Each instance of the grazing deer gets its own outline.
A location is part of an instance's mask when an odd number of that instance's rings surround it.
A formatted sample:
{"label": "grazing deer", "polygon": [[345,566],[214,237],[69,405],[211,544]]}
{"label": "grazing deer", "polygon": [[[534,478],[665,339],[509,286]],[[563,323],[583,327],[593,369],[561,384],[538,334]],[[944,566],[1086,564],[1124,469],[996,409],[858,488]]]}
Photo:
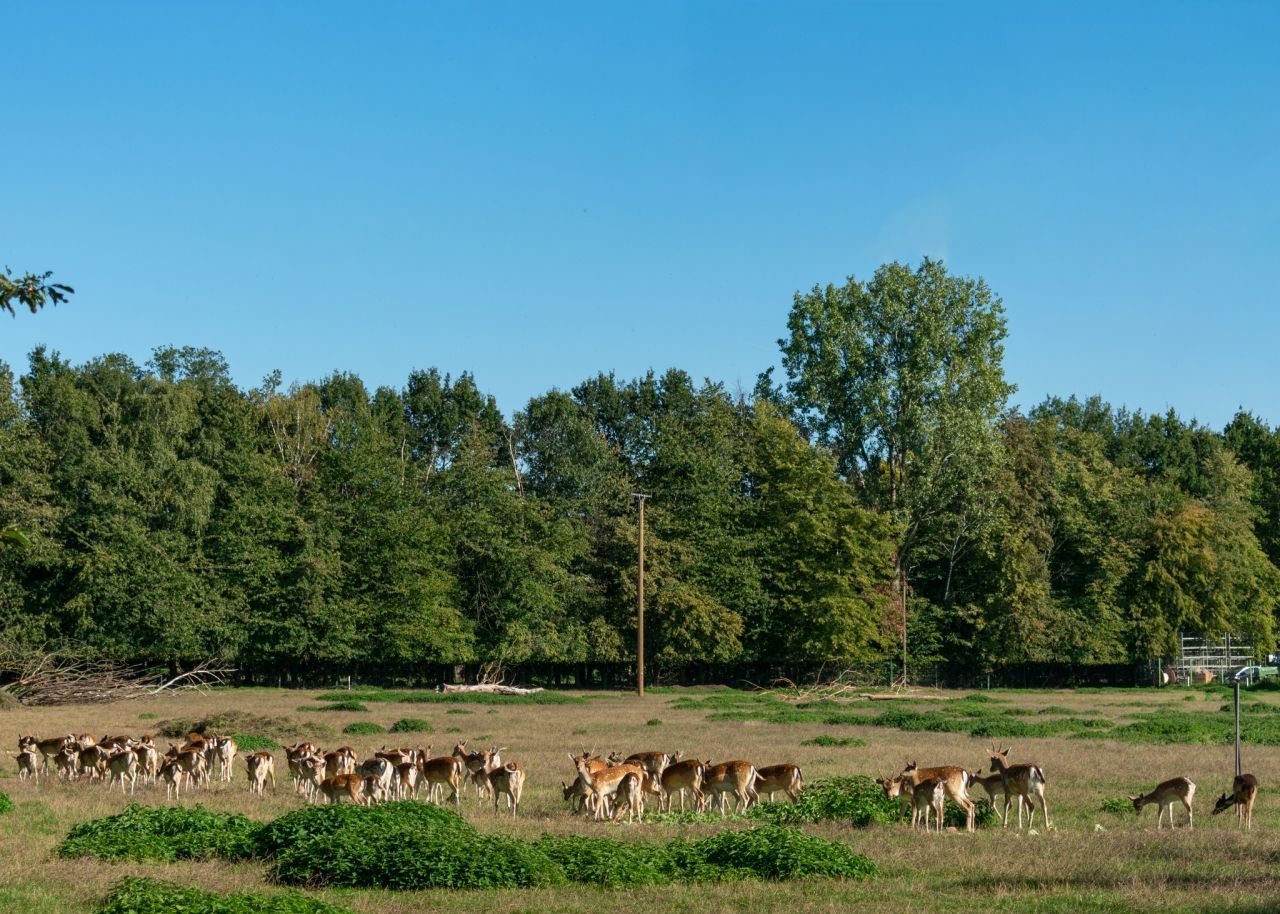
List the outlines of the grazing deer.
{"label": "grazing deer", "polygon": [[971,776],[965,769],[954,766],[942,766],[919,768],[915,761],[910,761],[902,771],[899,777],[905,777],[912,789],[922,781],[934,779],[943,781],[945,794],[966,812],[966,830],[972,832],[974,828],[976,807],[967,794]]}
{"label": "grazing deer", "polygon": [[944,815],[945,781],[939,778],[928,778],[916,783],[912,789],[912,828],[917,828],[922,819],[924,831],[928,832],[930,812],[932,812],[938,832],[942,832]]}
{"label": "grazing deer", "polygon": [[733,794],[735,811],[746,812],[754,802],[758,802],[758,795],[753,787],[758,773],[750,761],[734,760],[714,765],[709,760],[705,764],[703,782],[704,800],[708,805],[713,797],[718,797],[721,815],[726,816],[726,795]]}
{"label": "grazing deer", "polygon": [[113,784],[119,782],[123,795],[125,788],[125,783],[128,782],[130,794],[135,792],[138,773],[138,760],[136,755],[130,747],[118,745],[115,751],[105,756],[105,761],[110,775],[107,786],[109,792]]}
{"label": "grazing deer", "polygon": [[703,785],[705,773],[705,763],[697,759],[680,760],[667,766],[660,776],[660,784],[664,793],[659,809],[670,809],[672,792],[679,792],[682,813],[685,811],[685,792],[688,791],[693,797],[695,810],[703,805]]}
{"label": "grazing deer", "polygon": [[175,760],[179,768],[183,771],[186,780],[194,786],[208,786],[208,767],[205,754],[202,749],[189,746],[181,749],[171,743],[166,756]]}
{"label": "grazing deer", "polygon": [[883,778],[876,778],[874,782],[882,788],[887,799],[897,799],[899,803],[899,818],[906,812],[912,810],[912,804],[913,788],[908,777],[903,774],[897,777]]}
{"label": "grazing deer", "polygon": [[20,780],[32,779],[38,787],[39,782],[40,754],[33,749],[24,747],[19,752],[16,757],[18,772]]}
{"label": "grazing deer", "polygon": [[327,803],[334,804],[340,803],[343,795],[348,796],[356,805],[363,805],[362,795],[364,783],[364,779],[358,774],[345,774],[332,777],[326,777],[320,782],[318,790],[325,798]]}
{"label": "grazing deer", "polygon": [[562,782],[562,791],[564,800],[569,803],[573,814],[578,814],[586,808],[590,793],[590,788],[581,777],[576,777],[572,783]]}
{"label": "grazing deer", "polygon": [[506,804],[513,817],[517,816],[526,774],[524,767],[518,763],[512,762],[487,772],[487,776],[492,790],[495,814],[499,813],[499,796],[506,797]]}
{"label": "grazing deer", "polygon": [[1240,774],[1234,778],[1230,795],[1224,793],[1216,800],[1212,815],[1216,815],[1233,806],[1240,826],[1246,830],[1251,830],[1252,809],[1258,792],[1258,781],[1252,774]]}
{"label": "grazing deer", "polygon": [[276,789],[274,767],[274,759],[270,752],[258,751],[245,756],[246,772],[251,794],[260,798],[264,796],[267,781],[270,780],[273,793]]}
{"label": "grazing deer", "polygon": [[108,751],[97,745],[92,745],[79,752],[78,762],[81,773],[87,774],[90,783],[106,776],[106,764]]}
{"label": "grazing deer", "polygon": [[638,816],[640,823],[643,824],[643,806],[644,802],[641,778],[652,773],[626,766],[628,770],[616,787],[615,794],[617,801],[612,819],[615,823],[619,821],[624,805],[627,810],[628,824],[632,822],[634,816]]}
{"label": "grazing deer", "polygon": [[1159,783],[1153,791],[1147,794],[1129,797],[1134,806],[1135,814],[1139,814],[1145,805],[1156,804],[1158,809],[1157,828],[1161,827],[1162,818],[1167,807],[1171,828],[1175,827],[1173,810],[1175,802],[1180,801],[1186,810],[1189,822],[1188,827],[1193,829],[1193,801],[1196,790],[1196,784],[1186,777],[1178,777]]}
{"label": "grazing deer", "polygon": [[622,764],[636,765],[659,777],[669,765],[681,759],[683,755],[682,750],[672,754],[660,751],[648,751],[633,754],[622,760]]}
{"label": "grazing deer", "polygon": [[1035,800],[1038,800],[1046,828],[1050,827],[1044,793],[1046,782],[1043,770],[1037,766],[1029,764],[1009,765],[1008,758],[1011,748],[1007,748],[1002,751],[992,747],[990,751],[991,765],[990,772],[999,772],[1002,778],[1002,786],[1005,797],[1002,824],[1007,827],[1010,802],[1013,797],[1018,797],[1018,828],[1022,829],[1022,804],[1025,800],[1030,813],[1028,828],[1033,827],[1035,811]]}
{"label": "grazing deer", "polygon": [[804,781],[801,769],[793,764],[781,764],[757,769],[757,777],[753,787],[758,794],[767,793],[771,803],[776,792],[783,791],[793,803],[798,802],[799,792],[803,787]]}

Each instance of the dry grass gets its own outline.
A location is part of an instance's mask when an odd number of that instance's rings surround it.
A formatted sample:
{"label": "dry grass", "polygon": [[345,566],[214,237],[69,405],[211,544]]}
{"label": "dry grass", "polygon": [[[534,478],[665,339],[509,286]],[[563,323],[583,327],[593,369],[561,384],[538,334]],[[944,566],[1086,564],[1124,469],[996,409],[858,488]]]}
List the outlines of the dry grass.
{"label": "dry grass", "polygon": [[[1211,800],[1231,782],[1230,746],[1137,746],[1101,740],[1040,739],[1012,742],[1014,761],[1032,761],[1045,768],[1054,831],[1029,837],[1009,831],[922,836],[889,826],[858,831],[831,822],[813,831],[847,842],[882,866],[882,877],[864,884],[812,883],[661,887],[612,891],[581,887],[536,891],[420,892],[327,891],[324,897],[362,912],[461,911],[669,912],[870,911],[1269,910],[1280,891],[1280,803],[1271,802],[1270,785],[1280,784],[1280,748],[1246,746],[1246,766],[1263,784],[1251,837],[1240,835],[1230,817],[1210,818]],[[20,734],[149,732],[143,712],[166,718],[196,718],[231,709],[337,729],[357,720],[388,725],[403,717],[425,718],[436,732],[407,735],[414,744],[430,740],[437,752],[447,752],[457,738],[509,747],[508,756],[525,764],[530,776],[521,818],[514,823],[467,798],[463,812],[478,828],[532,838],[544,833],[586,833],[663,840],[681,834],[703,834],[713,827],[609,826],[570,817],[558,789],[571,773],[566,753],[592,747],[602,750],[677,749],[706,758],[744,757],[761,764],[797,761],[809,780],[834,774],[895,772],[907,759],[985,767],[987,742],[950,733],[914,733],[867,727],[707,720],[707,710],[671,708],[672,693],[597,696],[584,705],[466,706],[471,715],[448,714],[458,706],[378,703],[367,713],[297,712],[314,694],[275,690],[238,690],[93,707],[20,708],[4,712],[0,744],[12,751]],[[17,804],[0,829],[0,911],[88,912],[120,875],[141,873],[221,891],[265,890],[262,866],[215,863],[141,865],[59,860],[53,850],[73,823],[120,810],[127,800],[88,785],[20,784],[10,759],[0,776],[0,786]],[[1093,693],[1054,692],[998,693],[1013,709],[1058,706],[1119,719],[1165,706],[1178,710],[1215,710],[1224,700],[1220,693],[1116,691]],[[1137,820],[1100,811],[1104,799],[1137,792],[1175,775],[1189,776],[1199,784],[1196,831],[1155,832],[1153,809]],[[259,802],[249,798],[241,766],[233,783],[190,798],[212,809],[268,818],[297,807],[285,777],[278,793]],[[862,737],[863,747],[801,746],[804,740],[821,734]],[[395,734],[338,738],[364,751],[400,741]],[[163,789],[139,791],[141,802],[163,803]]]}

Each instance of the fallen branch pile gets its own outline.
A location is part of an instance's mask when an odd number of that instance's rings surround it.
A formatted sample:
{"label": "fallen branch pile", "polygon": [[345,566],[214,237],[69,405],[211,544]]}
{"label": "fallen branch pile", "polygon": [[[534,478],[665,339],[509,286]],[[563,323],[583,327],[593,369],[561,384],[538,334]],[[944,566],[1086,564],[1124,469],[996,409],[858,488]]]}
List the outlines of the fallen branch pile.
{"label": "fallen branch pile", "polygon": [[153,669],[116,663],[79,650],[18,647],[11,644],[0,644],[0,677],[8,680],[0,690],[12,696],[24,705],[54,705],[76,703],[104,703],[155,696],[162,693],[202,689],[225,682],[225,677],[234,670],[214,666],[215,661],[205,661],[187,671],[165,679]]}

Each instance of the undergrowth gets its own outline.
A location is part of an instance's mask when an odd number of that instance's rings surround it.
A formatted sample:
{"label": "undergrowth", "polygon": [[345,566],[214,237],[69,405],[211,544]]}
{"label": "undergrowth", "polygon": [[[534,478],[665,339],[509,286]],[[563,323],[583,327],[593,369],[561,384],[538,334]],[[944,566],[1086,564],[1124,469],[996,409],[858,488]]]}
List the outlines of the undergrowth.
{"label": "undergrowth", "polygon": [[202,807],[152,807],[132,804],[122,813],[79,823],[73,827],[57,849],[63,858],[92,857],[109,861],[132,860],[174,861],[184,859],[242,859],[251,855],[259,825],[243,816],[210,812]]}
{"label": "undergrowth", "polygon": [[148,878],[127,877],[118,882],[100,906],[95,910],[95,914],[350,914],[349,909],[331,904],[294,892],[278,894],[246,893],[225,895],[177,885]]}
{"label": "undergrowth", "polygon": [[396,721],[389,729],[389,732],[396,733],[420,732],[425,733],[435,732],[433,726],[426,720],[415,718],[404,718]]}

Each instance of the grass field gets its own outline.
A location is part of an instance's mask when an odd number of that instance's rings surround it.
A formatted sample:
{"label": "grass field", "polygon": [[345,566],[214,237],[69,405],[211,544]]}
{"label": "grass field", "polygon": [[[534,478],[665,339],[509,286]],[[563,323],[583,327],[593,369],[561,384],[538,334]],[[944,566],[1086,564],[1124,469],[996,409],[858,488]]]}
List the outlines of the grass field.
{"label": "grass field", "polygon": [[[668,912],[983,911],[1271,911],[1280,903],[1280,803],[1270,792],[1280,773],[1280,692],[1251,692],[1246,709],[1245,766],[1262,784],[1251,835],[1239,833],[1231,816],[1209,817],[1214,797],[1230,785],[1233,761],[1226,690],[1108,690],[947,693],[944,701],[787,702],[729,690],[655,690],[643,699],[621,694],[554,695],[546,702],[438,701],[438,695],[377,690],[343,694],[246,688],[112,705],[0,711],[0,743],[12,754],[19,735],[152,733],[166,720],[196,720],[231,710],[271,719],[255,737],[315,736],[326,746],[432,745],[442,755],[458,740],[509,747],[504,756],[523,762],[530,775],[521,817],[514,822],[466,797],[463,815],[480,830],[526,838],[576,834],[656,840],[707,835],[726,825],[612,825],[572,817],[559,792],[571,773],[567,751],[664,749],[716,760],[747,758],[759,765],[796,761],[809,781],[832,774],[895,774],[906,760],[986,768],[986,748],[994,741],[1013,748],[1012,759],[1044,767],[1053,829],[1033,836],[994,828],[974,833],[914,834],[904,827],[820,824],[806,830],[847,843],[880,866],[880,876],[860,883],[817,881],[660,886],[612,890],[577,886],[548,889],[446,891],[316,890],[317,896],[359,912],[460,911]],[[19,782],[10,754],[0,780],[15,806],[0,819],[0,910],[37,914],[92,911],[119,878],[140,874],[220,892],[273,891],[260,865],[207,862],[139,864],[60,859],[55,847],[75,823],[123,810],[127,800],[98,786]],[[1180,774],[1198,783],[1196,829],[1156,832],[1154,809],[1141,818],[1104,811],[1103,804]],[[233,783],[185,796],[182,802],[267,820],[301,805],[290,791],[282,754],[277,752],[280,784],[276,794],[258,802],[248,795],[241,763]],[[373,723],[388,729],[399,721],[412,721],[413,732],[343,735],[352,723]],[[146,788],[136,796],[142,803],[164,803],[164,789]],[[367,710],[317,709],[347,700]]]}

